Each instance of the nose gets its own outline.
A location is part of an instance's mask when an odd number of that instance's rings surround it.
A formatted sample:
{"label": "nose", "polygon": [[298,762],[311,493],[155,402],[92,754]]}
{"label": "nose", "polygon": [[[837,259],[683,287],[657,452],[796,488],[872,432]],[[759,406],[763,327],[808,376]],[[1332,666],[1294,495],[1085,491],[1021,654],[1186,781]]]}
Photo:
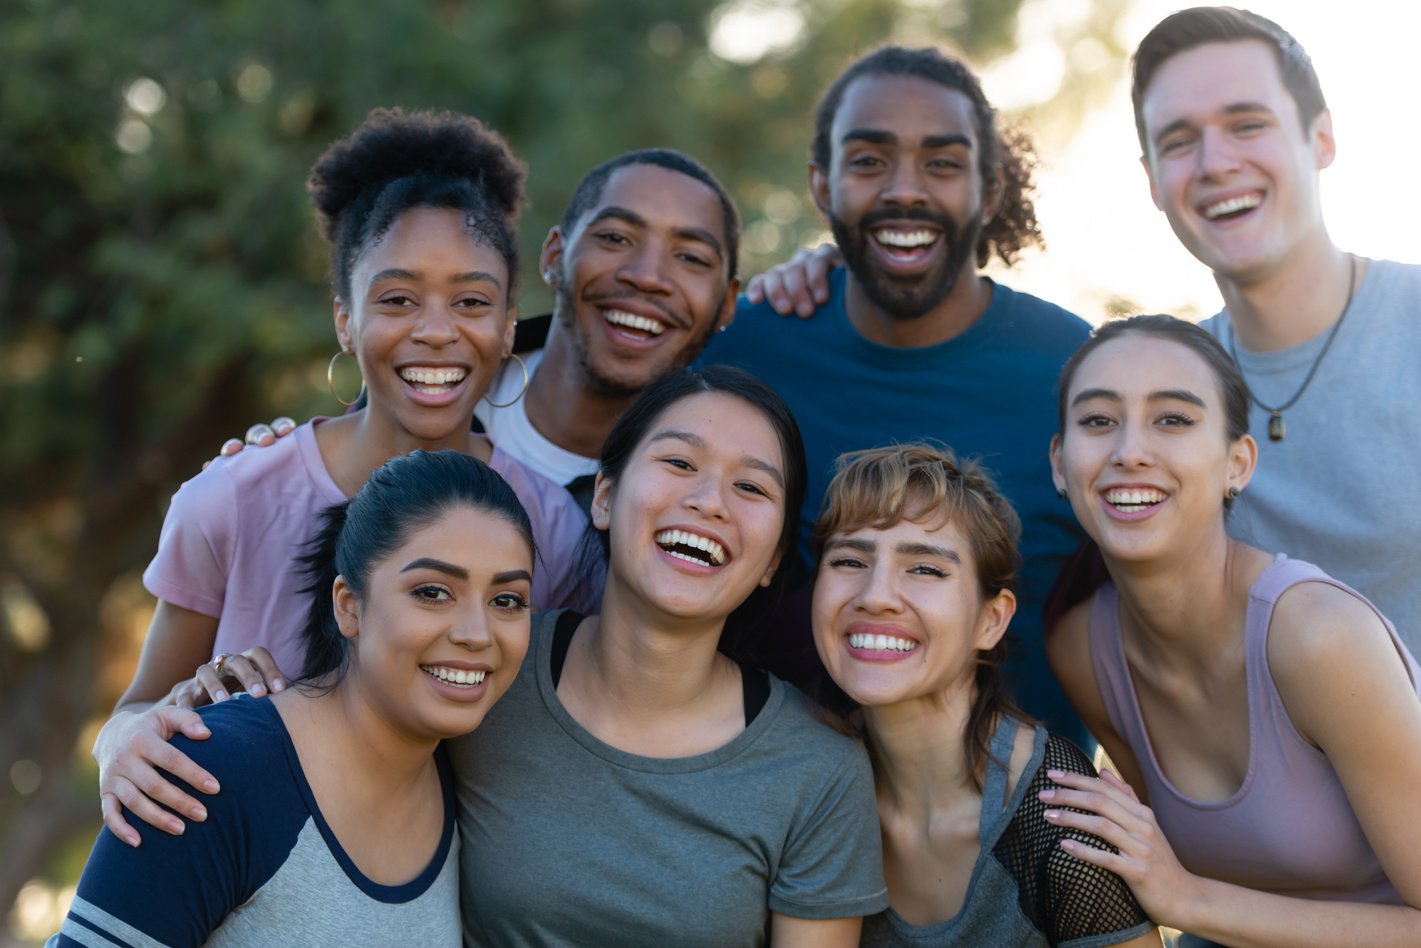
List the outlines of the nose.
{"label": "nose", "polygon": [[653,239],[647,239],[641,241],[625,261],[618,272],[618,279],[643,293],[665,295],[672,291],[666,268],[667,248],[663,247],[660,242]]}
{"label": "nose", "polygon": [[898,591],[895,573],[891,564],[877,562],[868,568],[861,588],[855,602],[855,606],[859,611],[872,615],[879,615],[898,612],[901,608],[901,598]]}
{"label": "nose", "polygon": [[685,498],[685,506],[708,519],[724,521],[727,517],[727,508],[724,479],[712,476],[710,472],[704,472],[694,482]]}
{"label": "nose", "polygon": [[1115,467],[1137,467],[1146,466],[1152,463],[1152,450],[1147,433],[1140,424],[1120,424],[1112,447],[1111,462]]}
{"label": "nose", "polygon": [[483,608],[475,606],[466,610],[462,610],[459,615],[452,618],[448,633],[450,641],[476,651],[489,647],[494,642],[486,613]]}
{"label": "nose", "polygon": [[1197,173],[1202,180],[1221,180],[1239,169],[1240,163],[1236,150],[1223,131],[1210,127],[1201,131],[1197,156]]}
{"label": "nose", "polygon": [[900,206],[912,206],[926,203],[927,195],[919,167],[913,161],[897,161],[892,167],[886,179],[882,197],[885,203]]}
{"label": "nose", "polygon": [[445,305],[438,303],[429,303],[422,308],[414,325],[411,337],[415,341],[436,347],[441,347],[453,343],[458,337],[458,330],[454,316]]}

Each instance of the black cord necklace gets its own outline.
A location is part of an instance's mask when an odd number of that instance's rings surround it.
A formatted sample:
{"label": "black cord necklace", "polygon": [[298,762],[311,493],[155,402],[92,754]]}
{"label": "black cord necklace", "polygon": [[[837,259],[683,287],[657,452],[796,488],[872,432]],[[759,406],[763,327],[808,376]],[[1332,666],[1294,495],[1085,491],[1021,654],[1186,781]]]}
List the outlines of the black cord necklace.
{"label": "black cord necklace", "polygon": [[[1349,254],[1350,270],[1348,294],[1342,310],[1317,356],[1314,360],[1299,388],[1287,401],[1276,407],[1265,405],[1250,389],[1252,400],[1258,407],[1269,413],[1268,434],[1271,441],[1282,442],[1286,434],[1286,425],[1282,413],[1292,407],[1305,392],[1326,355],[1350,309],[1356,286],[1357,264],[1355,255]],[[1242,367],[1239,363],[1236,348],[1236,331],[1230,326],[1229,351],[1242,375]]]}

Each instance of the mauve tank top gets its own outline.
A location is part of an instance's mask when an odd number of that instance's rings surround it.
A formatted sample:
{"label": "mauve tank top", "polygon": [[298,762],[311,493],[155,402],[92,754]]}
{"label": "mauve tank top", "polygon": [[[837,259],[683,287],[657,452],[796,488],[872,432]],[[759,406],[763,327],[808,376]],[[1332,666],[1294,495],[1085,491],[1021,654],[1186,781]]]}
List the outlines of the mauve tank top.
{"label": "mauve tank top", "polygon": [[[1280,555],[1260,575],[1250,590],[1245,620],[1245,655],[1250,741],[1248,770],[1239,789],[1224,801],[1200,802],[1181,794],[1163,774],[1147,734],[1121,642],[1118,593],[1110,583],[1096,593],[1092,606],[1089,635],[1093,666],[1112,726],[1130,747],[1142,771],[1155,817],[1183,866],[1196,874],[1256,889],[1304,898],[1401,903],[1401,898],[1385,876],[1326,755],[1303,739],[1288,716],[1267,664],[1267,636],[1274,607],[1281,593],[1301,582],[1322,581],[1366,599],[1321,571],[1317,566]],[[1388,620],[1382,617],[1415,688],[1421,680],[1421,672]]]}

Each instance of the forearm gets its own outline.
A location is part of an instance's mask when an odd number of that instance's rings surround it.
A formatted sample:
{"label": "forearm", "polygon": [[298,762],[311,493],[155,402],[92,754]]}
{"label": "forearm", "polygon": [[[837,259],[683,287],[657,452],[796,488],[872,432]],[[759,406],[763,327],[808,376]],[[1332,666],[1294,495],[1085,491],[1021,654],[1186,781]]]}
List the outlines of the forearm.
{"label": "forearm", "polygon": [[1414,948],[1421,940],[1421,910],[1407,906],[1313,900],[1277,895],[1196,876],[1185,903],[1159,922],[1237,948],[1338,948],[1353,945],[1367,945],[1373,948]]}

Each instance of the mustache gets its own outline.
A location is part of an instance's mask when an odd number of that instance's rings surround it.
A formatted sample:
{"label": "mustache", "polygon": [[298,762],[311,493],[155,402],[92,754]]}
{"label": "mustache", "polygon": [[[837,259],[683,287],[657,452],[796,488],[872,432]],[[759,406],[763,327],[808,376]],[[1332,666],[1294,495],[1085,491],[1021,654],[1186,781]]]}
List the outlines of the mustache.
{"label": "mustache", "polygon": [[879,224],[889,222],[920,221],[931,225],[940,230],[951,240],[955,238],[960,228],[954,219],[946,215],[919,208],[900,210],[886,208],[866,213],[860,220],[858,225],[859,231],[865,231]]}

